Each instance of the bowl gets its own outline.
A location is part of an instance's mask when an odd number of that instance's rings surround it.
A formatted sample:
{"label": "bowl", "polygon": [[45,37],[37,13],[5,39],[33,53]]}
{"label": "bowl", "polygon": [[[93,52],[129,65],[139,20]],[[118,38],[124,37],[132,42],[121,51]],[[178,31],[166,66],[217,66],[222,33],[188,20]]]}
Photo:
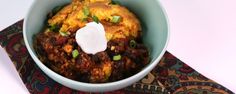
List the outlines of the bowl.
{"label": "bowl", "polygon": [[122,4],[121,5],[125,6],[134,13],[135,13],[141,22],[143,30],[143,40],[145,45],[149,48],[151,61],[148,65],[144,67],[141,71],[134,75],[128,78],[121,80],[113,82],[105,83],[93,84],[95,83],[86,83],[73,80],[67,78],[62,76],[55,72],[50,69],[41,62],[37,56],[35,51],[33,48],[33,36],[42,30],[44,21],[45,20],[48,13],[55,7],[59,5],[63,5],[72,2],[69,0],[35,0],[28,12],[27,16],[25,18],[23,28],[23,35],[26,47],[31,56],[37,65],[44,73],[57,82],[63,85],[73,89],[88,92],[104,92],[116,90],[126,87],[138,81],[148,74],[158,63],[163,55],[165,53],[169,37],[169,33],[167,17],[162,6],[161,5],[158,0],[115,0],[113,1],[118,1]]}

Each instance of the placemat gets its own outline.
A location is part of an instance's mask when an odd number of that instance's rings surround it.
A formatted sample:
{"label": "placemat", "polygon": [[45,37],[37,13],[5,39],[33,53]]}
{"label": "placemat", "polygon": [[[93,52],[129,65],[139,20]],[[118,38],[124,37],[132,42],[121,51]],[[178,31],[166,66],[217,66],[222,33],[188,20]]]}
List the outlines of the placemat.
{"label": "placemat", "polygon": [[[196,71],[178,59],[170,53],[166,52],[160,62],[147,76],[136,83],[123,89],[115,91],[103,93],[104,94],[235,94],[223,86],[207,78]],[[43,73],[34,62],[27,51],[23,39],[22,30],[23,20],[22,20],[12,25],[0,32],[0,45],[5,49],[16,68],[21,78],[28,90],[32,94],[92,94],[90,93],[73,90],[62,85],[56,82]],[[2,62],[5,63],[10,63],[8,62]],[[93,93],[96,94],[101,94],[99,93]]]}

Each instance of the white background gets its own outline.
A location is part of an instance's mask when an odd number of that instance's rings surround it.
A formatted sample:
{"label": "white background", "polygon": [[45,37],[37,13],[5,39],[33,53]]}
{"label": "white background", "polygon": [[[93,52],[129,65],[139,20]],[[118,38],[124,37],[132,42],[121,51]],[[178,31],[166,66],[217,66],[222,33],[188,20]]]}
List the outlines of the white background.
{"label": "white background", "polygon": [[[236,92],[236,52],[236,0],[160,0],[160,1],[165,9],[169,18],[171,33],[171,37],[168,49],[170,52],[189,65],[204,75],[210,78],[232,90],[232,91]],[[4,50],[0,47],[0,87],[0,94],[27,94],[28,92],[24,85],[20,79],[12,63]],[[23,18],[30,6],[33,0],[0,0],[0,30],[1,30]]]}

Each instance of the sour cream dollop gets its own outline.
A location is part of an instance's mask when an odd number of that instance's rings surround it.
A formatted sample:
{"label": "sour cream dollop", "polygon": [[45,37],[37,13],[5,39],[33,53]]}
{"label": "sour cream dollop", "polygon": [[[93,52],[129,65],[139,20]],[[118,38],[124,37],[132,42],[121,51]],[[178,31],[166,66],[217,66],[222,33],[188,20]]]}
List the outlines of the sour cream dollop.
{"label": "sour cream dollop", "polygon": [[87,23],[86,26],[80,29],[76,32],[76,36],[75,36],[77,44],[78,44],[85,53],[90,54],[95,54],[99,52],[105,51],[107,47],[107,42],[105,34],[105,31],[103,25],[101,23],[91,22],[89,23]]}

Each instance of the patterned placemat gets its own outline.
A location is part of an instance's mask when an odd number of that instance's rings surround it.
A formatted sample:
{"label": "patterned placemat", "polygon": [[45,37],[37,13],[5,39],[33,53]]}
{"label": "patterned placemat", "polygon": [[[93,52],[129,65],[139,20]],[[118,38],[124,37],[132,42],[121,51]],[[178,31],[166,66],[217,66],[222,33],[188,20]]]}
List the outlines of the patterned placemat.
{"label": "patterned placemat", "polygon": [[[144,78],[138,82],[130,86],[120,90],[104,93],[107,94],[234,94],[234,93],[221,85],[205,77],[178,59],[170,53],[166,52],[158,65]],[[29,92],[33,94],[91,94],[89,93],[73,90],[62,85],[57,83],[46,75],[39,69],[30,56],[24,44],[22,32],[22,27],[23,19],[0,32],[0,44],[6,51],[13,62]],[[7,61],[3,63],[8,63]],[[95,93],[98,94],[100,93]]]}

